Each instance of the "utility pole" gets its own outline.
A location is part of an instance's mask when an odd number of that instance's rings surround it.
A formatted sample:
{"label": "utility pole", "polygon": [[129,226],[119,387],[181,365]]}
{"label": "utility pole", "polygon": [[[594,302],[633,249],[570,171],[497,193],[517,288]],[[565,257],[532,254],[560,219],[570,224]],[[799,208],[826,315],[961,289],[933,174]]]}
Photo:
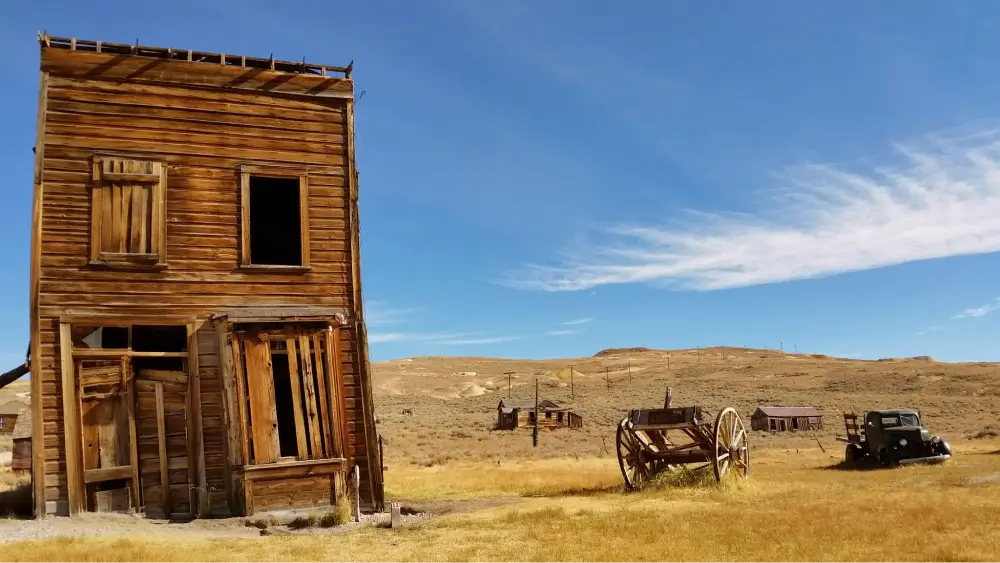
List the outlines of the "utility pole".
{"label": "utility pole", "polygon": [[784,356],[783,346],[783,342],[784,341],[780,342],[780,348],[782,356]]}
{"label": "utility pole", "polygon": [[670,360],[671,354],[667,354],[667,369],[669,372],[670,368]]}
{"label": "utility pole", "polygon": [[606,385],[608,390],[610,390],[609,370],[609,367],[606,367]]}
{"label": "utility pole", "polygon": [[724,361],[727,361],[726,351],[726,347],[724,346],[722,346],[722,357]]}
{"label": "utility pole", "polygon": [[700,364],[700,346],[696,348],[697,360]]}
{"label": "utility pole", "polygon": [[572,365],[570,366],[571,386],[571,399],[575,401],[575,396],[574,375],[574,369]]}
{"label": "utility pole", "polygon": [[628,371],[630,385],[632,382],[632,377],[630,361],[628,363]]}
{"label": "utility pole", "polygon": [[511,377],[514,372],[512,371],[508,371],[503,373],[508,376],[508,398],[511,398]]}
{"label": "utility pole", "polygon": [[538,379],[536,378],[534,418],[534,422],[532,436],[533,447],[537,447],[538,441],[538,424],[539,426],[538,417],[539,389]]}
{"label": "utility pole", "polygon": [[797,353],[797,344],[794,344],[796,345],[792,345],[794,346],[794,351],[796,355]]}

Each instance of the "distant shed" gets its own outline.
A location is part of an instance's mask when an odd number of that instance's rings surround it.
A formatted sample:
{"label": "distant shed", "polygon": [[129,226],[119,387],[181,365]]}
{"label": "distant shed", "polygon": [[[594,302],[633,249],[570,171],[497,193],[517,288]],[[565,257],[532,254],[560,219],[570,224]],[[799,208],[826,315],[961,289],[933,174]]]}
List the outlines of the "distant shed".
{"label": "distant shed", "polygon": [[808,406],[783,407],[777,406],[759,406],[751,417],[751,428],[755,430],[775,432],[817,430],[822,429],[822,413],[814,407]]}
{"label": "distant shed", "polygon": [[13,431],[20,413],[28,405],[19,401],[11,401],[0,405],[0,435],[5,434],[11,434]]}
{"label": "distant shed", "polygon": [[[530,427],[534,425],[535,413],[535,399],[517,399],[503,398],[499,403],[497,410],[497,421],[496,430],[513,430],[520,427]],[[539,428],[577,428],[582,427],[582,417],[568,408],[559,405],[549,400],[540,400],[538,404]]]}
{"label": "distant shed", "polygon": [[11,465],[11,469],[15,474],[30,473],[32,461],[32,419],[30,415],[30,408],[24,407],[17,416],[17,422],[12,432],[13,446]]}

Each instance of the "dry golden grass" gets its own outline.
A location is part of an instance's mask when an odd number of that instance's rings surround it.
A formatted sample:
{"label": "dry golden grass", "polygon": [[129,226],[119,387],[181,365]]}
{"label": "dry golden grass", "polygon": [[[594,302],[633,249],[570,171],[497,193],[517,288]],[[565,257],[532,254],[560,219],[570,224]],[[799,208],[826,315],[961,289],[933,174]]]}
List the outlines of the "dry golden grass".
{"label": "dry golden grass", "polygon": [[215,540],[160,536],[62,539],[11,544],[0,551],[0,559],[17,561],[288,560],[536,560],[997,560],[1000,556],[1000,457],[997,442],[956,443],[956,458],[945,465],[869,471],[838,469],[840,452],[801,451],[798,455],[775,450],[758,452],[751,481],[727,486],[673,486],[628,495],[608,489],[619,477],[613,460],[526,461],[497,468],[488,463],[463,463],[449,468],[400,466],[386,476],[393,498],[403,495],[427,498],[477,498],[503,494],[546,495],[464,514],[452,514],[399,530],[365,528],[338,534],[321,533],[302,537],[274,537],[246,540]]}
{"label": "dry golden grass", "polygon": [[32,495],[30,485],[30,475],[15,475],[8,466],[0,467],[0,518],[19,517],[26,517],[31,515],[31,509]]}

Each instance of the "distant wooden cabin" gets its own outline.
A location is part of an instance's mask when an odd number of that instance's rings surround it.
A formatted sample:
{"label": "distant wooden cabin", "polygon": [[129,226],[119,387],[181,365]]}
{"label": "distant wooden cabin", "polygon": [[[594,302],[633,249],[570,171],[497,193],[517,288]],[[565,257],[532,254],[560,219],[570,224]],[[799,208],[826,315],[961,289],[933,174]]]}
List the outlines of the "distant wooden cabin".
{"label": "distant wooden cabin", "polygon": [[814,407],[808,406],[782,407],[778,406],[759,406],[751,416],[751,429],[756,430],[774,432],[790,432],[822,429],[822,413]]}
{"label": "distant wooden cabin", "polygon": [[11,469],[15,474],[21,474],[30,472],[32,460],[31,458],[32,446],[31,442],[32,434],[32,422],[29,408],[25,407],[19,414],[12,434],[13,442]]}
{"label": "distant wooden cabin", "polygon": [[0,435],[4,435],[11,434],[14,430],[15,426],[20,414],[27,406],[25,403],[18,401],[11,401],[0,405]]}
{"label": "distant wooden cabin", "polygon": [[361,287],[357,172],[355,168],[354,89],[350,68],[226,54],[50,37],[40,36],[40,83],[33,197],[30,300],[34,513],[37,517],[109,510],[137,512],[151,518],[238,515],[335,505],[355,467],[360,471],[361,510],[380,509],[384,503],[380,442],[376,428]]}
{"label": "distant wooden cabin", "polygon": [[[533,427],[535,419],[535,402],[533,398],[525,400],[504,398],[499,401],[496,430],[512,430],[522,427]],[[540,400],[538,404],[539,428],[577,428],[582,427],[582,417],[566,407],[561,406],[549,400]]]}

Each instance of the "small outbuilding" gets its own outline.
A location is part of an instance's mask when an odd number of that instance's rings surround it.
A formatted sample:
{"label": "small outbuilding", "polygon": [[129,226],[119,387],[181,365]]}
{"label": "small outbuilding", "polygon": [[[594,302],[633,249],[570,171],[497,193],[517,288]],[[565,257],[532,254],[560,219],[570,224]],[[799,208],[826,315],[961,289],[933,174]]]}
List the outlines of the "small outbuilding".
{"label": "small outbuilding", "polygon": [[776,432],[818,430],[822,428],[822,413],[814,407],[808,406],[794,406],[790,407],[778,406],[758,406],[751,418],[751,426],[753,430]]}
{"label": "small outbuilding", "polygon": [[0,405],[0,435],[7,434],[11,434],[13,431],[20,412],[28,406],[24,403],[19,401],[11,401]]}
{"label": "small outbuilding", "polygon": [[11,465],[12,472],[16,474],[26,474],[30,473],[32,464],[32,420],[29,407],[24,407],[17,417],[17,421],[12,433],[13,443],[13,447]]}
{"label": "small outbuilding", "polygon": [[[513,430],[520,427],[533,427],[535,420],[535,399],[517,399],[503,398],[499,403],[497,410],[497,430]],[[537,425],[541,428],[577,428],[582,427],[582,417],[568,408],[559,405],[549,400],[539,400],[537,409],[539,420]]]}

